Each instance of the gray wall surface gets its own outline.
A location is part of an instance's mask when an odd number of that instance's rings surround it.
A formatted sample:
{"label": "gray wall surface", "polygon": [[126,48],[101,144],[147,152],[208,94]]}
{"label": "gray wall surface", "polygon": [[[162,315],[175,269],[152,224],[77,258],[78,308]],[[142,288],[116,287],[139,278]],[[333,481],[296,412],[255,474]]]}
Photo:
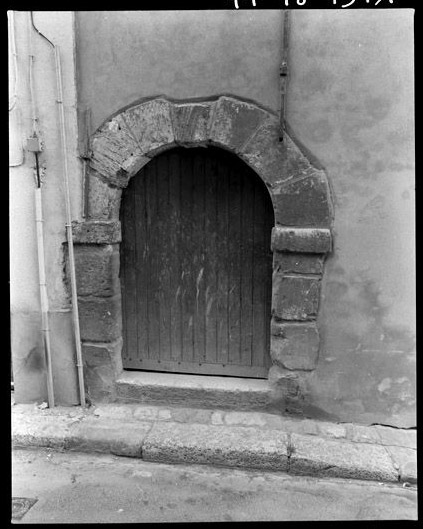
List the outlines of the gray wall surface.
{"label": "gray wall surface", "polygon": [[[319,321],[322,343],[318,368],[311,378],[310,387],[316,415],[346,421],[411,426],[415,425],[415,276],[414,263],[413,14],[411,10],[298,10],[292,11],[292,28],[289,61],[290,69],[287,104],[287,121],[294,134],[325,166],[331,183],[335,207],[334,250],[327,262]],[[76,14],[77,48],[78,107],[91,109],[93,130],[121,108],[143,98],[161,94],[176,99],[205,97],[230,93],[277,111],[279,103],[279,69],[282,40],[282,15],[281,11],[237,11],[155,12],[80,12]]]}
{"label": "gray wall surface", "polygon": [[[29,20],[27,12],[15,12],[15,25],[18,77],[16,88],[18,98],[16,107],[20,117],[21,127],[9,130],[23,156],[21,164],[10,167],[9,193],[11,337],[15,391],[15,397],[18,402],[44,401],[47,397],[43,344],[42,340],[38,268],[37,235],[35,217],[35,158],[33,153],[23,149],[32,133],[28,62],[29,53],[34,54],[33,77],[33,91],[42,149],[39,159],[42,184],[44,241],[53,371],[57,404],[68,405],[78,404],[78,397],[71,310],[66,286],[64,282],[64,250],[66,217],[63,184],[63,159],[59,126],[54,53],[44,39],[32,31],[32,49],[29,48]],[[71,12],[34,12],[34,20],[39,29],[55,43],[60,46],[70,182],[72,217],[77,219],[81,211],[81,162],[77,155],[76,89],[73,54],[74,45],[73,16]],[[13,69],[11,67],[10,83],[12,92],[15,86]]]}

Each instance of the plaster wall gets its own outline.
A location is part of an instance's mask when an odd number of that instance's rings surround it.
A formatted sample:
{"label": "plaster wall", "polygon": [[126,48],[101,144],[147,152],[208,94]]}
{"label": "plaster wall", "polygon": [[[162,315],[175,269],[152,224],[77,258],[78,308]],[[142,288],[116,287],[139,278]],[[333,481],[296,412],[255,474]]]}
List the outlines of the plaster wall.
{"label": "plaster wall", "polygon": [[[415,422],[415,322],[413,114],[413,12],[409,10],[297,10],[291,11],[290,68],[287,103],[287,118],[292,134],[325,165],[331,183],[335,208],[334,251],[328,262],[323,284],[319,324],[322,340],[318,367],[309,380],[311,415],[364,423],[379,422],[401,426],[413,426]],[[216,12],[89,12],[77,14],[78,48],[79,106],[92,109],[92,129],[97,128],[107,117],[140,98],[163,94],[171,98],[195,98],[230,92],[277,111],[279,103],[279,69],[282,38],[282,17],[279,11],[241,10]]]}
{"label": "plaster wall", "polygon": [[76,26],[78,43],[77,62],[79,80],[78,93],[80,109],[90,107],[93,131],[112,114],[142,98],[163,95],[174,99],[203,98],[231,92],[241,98],[250,99],[277,111],[279,103],[279,71],[283,30],[281,10],[212,11],[124,11],[76,12]]}
{"label": "plaster wall", "polygon": [[367,10],[293,11],[287,118],[297,137],[325,166],[331,183],[335,207],[334,250],[327,262],[319,320],[322,340],[318,367],[311,379],[311,399],[315,406],[341,419],[359,422],[378,422],[407,427],[415,425],[415,281],[414,228],[414,141],[413,10]]}
{"label": "plaster wall", "polygon": [[[10,282],[12,355],[16,402],[42,401],[47,399],[44,357],[42,342],[34,197],[35,185],[35,158],[33,153],[21,149],[32,132],[29,79],[28,13],[15,11],[15,26],[18,73],[17,94],[17,111],[20,117],[20,127],[12,126],[10,130],[15,155],[9,160],[19,160],[16,154],[20,150],[23,155],[21,164],[10,167],[9,191],[10,217]],[[63,280],[64,274],[65,209],[62,181],[63,169],[58,114],[54,54],[50,45],[33,30],[32,35],[32,52],[34,56],[34,90],[40,135],[43,145],[40,161],[42,181],[46,274],[50,313],[50,327],[55,395],[58,404],[78,404],[71,314],[67,290]],[[71,12],[34,12],[34,20],[39,30],[60,47],[69,156],[69,168],[72,202],[72,218],[81,218],[81,166],[77,154],[76,92],[75,88],[73,16]],[[14,70],[10,72],[11,94],[14,87]]]}

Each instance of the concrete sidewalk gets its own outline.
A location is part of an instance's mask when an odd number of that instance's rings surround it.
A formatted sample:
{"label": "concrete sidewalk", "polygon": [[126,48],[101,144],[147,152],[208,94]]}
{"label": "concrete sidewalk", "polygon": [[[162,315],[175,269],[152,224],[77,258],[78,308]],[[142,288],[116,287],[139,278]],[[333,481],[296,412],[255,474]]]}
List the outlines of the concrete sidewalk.
{"label": "concrete sidewalk", "polygon": [[416,430],[404,430],[376,425],[368,427],[351,424],[337,424],[305,419],[295,419],[267,413],[159,406],[133,404],[105,404],[88,408],[72,407],[41,408],[31,404],[16,404],[12,403],[12,441],[14,446],[46,447],[84,452],[100,452],[143,459],[151,462],[204,464],[231,467],[280,471],[295,475],[370,480],[381,482],[401,482],[412,484],[417,483],[416,444]]}

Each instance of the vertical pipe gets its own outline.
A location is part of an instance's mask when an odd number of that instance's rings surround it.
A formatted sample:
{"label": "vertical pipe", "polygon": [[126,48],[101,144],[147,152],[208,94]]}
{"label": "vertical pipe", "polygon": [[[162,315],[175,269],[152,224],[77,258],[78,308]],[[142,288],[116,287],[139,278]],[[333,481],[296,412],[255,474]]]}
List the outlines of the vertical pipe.
{"label": "vertical pipe", "polygon": [[42,328],[45,356],[47,371],[47,380],[48,402],[50,408],[55,407],[51,356],[50,335],[48,311],[49,310],[46,284],[44,250],[43,223],[41,186],[38,186],[35,190],[36,223],[37,231],[37,243],[39,270],[39,279],[41,303],[42,323]]}
{"label": "vertical pipe", "polygon": [[57,92],[57,102],[59,105],[59,116],[63,165],[63,176],[65,200],[66,226],[66,230],[69,254],[69,266],[71,281],[72,310],[77,362],[80,396],[80,403],[85,408],[86,404],[83,370],[80,331],[75,270],[75,263],[74,258],[70,200],[68,169],[68,161],[67,142],[65,124],[65,117],[63,103],[63,96],[62,77],[59,47],[52,42],[42,33],[37,28],[34,23],[32,10],[30,13],[30,19],[33,29],[54,49]]}
{"label": "vertical pipe", "polygon": [[34,59],[32,47],[31,29],[29,26],[29,82],[31,105],[31,110],[32,128],[34,143],[31,148],[35,155],[36,169],[35,208],[37,239],[38,269],[39,279],[43,342],[47,375],[47,384],[48,404],[50,408],[55,407],[54,389],[52,367],[52,358],[50,342],[49,309],[46,281],[45,264],[44,235],[44,223],[42,207],[42,195],[38,156],[40,148],[37,132],[37,120],[35,98],[33,86],[33,65]]}
{"label": "vertical pipe", "polygon": [[60,50],[58,46],[54,44],[54,49],[56,69],[56,75],[59,111],[63,165],[63,175],[65,199],[66,222],[66,226],[69,256],[69,267],[71,283],[72,309],[75,339],[77,362],[81,406],[85,407],[86,405],[83,371],[82,355],[77,297],[75,267],[73,241],[71,218],[71,212],[68,171],[68,160],[67,143],[63,102],[62,72],[61,71]]}
{"label": "vertical pipe", "polygon": [[289,43],[290,21],[289,11],[285,9],[283,12],[283,35],[282,58],[280,69],[280,127],[279,140],[283,141],[284,137],[285,127],[286,103],[286,95],[288,80],[288,53]]}

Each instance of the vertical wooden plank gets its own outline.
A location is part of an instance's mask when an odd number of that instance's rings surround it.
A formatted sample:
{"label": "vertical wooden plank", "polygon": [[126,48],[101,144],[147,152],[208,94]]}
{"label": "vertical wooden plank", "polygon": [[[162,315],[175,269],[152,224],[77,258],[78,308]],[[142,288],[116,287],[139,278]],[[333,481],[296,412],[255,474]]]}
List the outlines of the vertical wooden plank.
{"label": "vertical wooden plank", "polygon": [[170,151],[168,155],[169,159],[168,174],[169,172],[169,202],[168,206],[169,210],[168,221],[169,245],[168,249],[169,295],[170,321],[170,331],[171,359],[179,362],[182,358],[182,345],[180,304],[181,293],[179,247],[180,216],[180,171],[179,162],[180,158],[179,151]]}
{"label": "vertical wooden plank", "polygon": [[252,364],[256,366],[263,366],[267,352],[267,326],[266,317],[267,311],[266,307],[268,284],[268,269],[266,261],[267,252],[265,248],[266,244],[265,224],[266,206],[266,200],[265,191],[260,181],[256,179],[254,189],[254,231],[253,274],[253,341]]}
{"label": "vertical wooden plank", "polygon": [[142,174],[136,176],[133,180],[134,205],[135,209],[134,214],[135,225],[134,229],[135,241],[135,258],[137,309],[136,319],[138,342],[138,355],[144,358],[148,358],[148,262],[147,239],[147,234],[145,212],[145,176]]}
{"label": "vertical wooden plank", "polygon": [[125,297],[126,345],[125,349],[127,358],[130,359],[136,357],[138,353],[137,324],[137,301],[136,272],[135,267],[136,259],[135,255],[136,249],[134,207],[134,201],[133,182],[125,191],[123,210],[123,219],[125,226],[125,241],[123,251],[123,263],[125,270]]}
{"label": "vertical wooden plank", "polygon": [[194,319],[195,297],[195,281],[193,271],[193,237],[196,227],[192,221],[194,204],[193,189],[193,155],[187,151],[180,155],[180,162],[179,169],[181,177],[180,182],[180,199],[181,213],[180,218],[181,222],[179,251],[181,266],[181,274],[180,278],[181,290],[182,335],[182,355],[183,361],[192,362],[194,358]]}
{"label": "vertical wooden plank", "polygon": [[205,219],[205,232],[204,236],[205,246],[204,276],[205,292],[205,353],[204,360],[208,363],[216,363],[217,359],[217,342],[216,295],[216,273],[218,265],[217,246],[217,235],[216,231],[217,221],[217,183],[219,164],[216,157],[207,153],[205,160],[205,207],[204,211]]}
{"label": "vertical wooden plank", "polygon": [[241,316],[240,307],[240,279],[241,275],[240,250],[240,222],[241,218],[240,209],[240,194],[241,188],[239,175],[231,162],[229,169],[229,207],[228,230],[229,265],[228,284],[229,335],[229,364],[240,364],[240,320]]}
{"label": "vertical wooden plank", "polygon": [[205,282],[204,278],[205,262],[205,258],[204,251],[206,243],[204,229],[205,219],[204,210],[205,188],[204,157],[201,152],[194,153],[193,168],[193,206],[191,223],[193,227],[192,234],[192,268],[193,276],[191,280],[195,282],[195,302],[193,323],[194,329],[194,342],[193,349],[195,362],[202,363],[205,355]]}
{"label": "vertical wooden plank", "polygon": [[168,153],[166,153],[156,158],[156,163],[157,173],[156,177],[157,187],[157,201],[158,205],[157,216],[157,223],[156,242],[158,259],[157,263],[158,285],[158,294],[160,318],[160,360],[171,360],[170,321],[170,308],[169,253],[169,163],[169,158]]}
{"label": "vertical wooden plank", "polygon": [[160,328],[159,324],[160,318],[160,312],[158,292],[159,287],[157,274],[159,265],[157,255],[158,250],[157,225],[157,189],[156,191],[157,180],[156,176],[157,170],[155,160],[145,166],[146,192],[147,239],[148,265],[148,314],[149,358],[156,360],[160,359]]}
{"label": "vertical wooden plank", "polygon": [[217,257],[216,270],[216,307],[217,329],[217,361],[225,365],[229,362],[229,337],[228,322],[229,318],[228,303],[228,283],[229,263],[228,246],[227,242],[228,238],[229,194],[229,173],[227,164],[219,163],[218,168],[216,197],[217,207],[217,229],[216,252]]}
{"label": "vertical wooden plank", "polygon": [[272,202],[267,190],[263,184],[262,187],[265,195],[264,228],[264,248],[265,254],[264,258],[265,262],[264,266],[266,277],[266,294],[264,303],[265,307],[264,322],[264,331],[266,337],[264,355],[264,365],[269,369],[272,363],[270,356],[270,333],[271,311],[272,286],[273,258],[273,254],[271,248],[271,232],[274,225],[274,218]]}
{"label": "vertical wooden plank", "polygon": [[252,291],[253,273],[252,264],[253,242],[253,219],[254,197],[254,183],[255,175],[246,167],[240,167],[242,174],[241,213],[241,265],[242,269],[241,274],[241,337],[241,365],[252,365],[252,324],[253,320],[252,313]]}
{"label": "vertical wooden plank", "polygon": [[122,357],[124,367],[125,365],[125,361],[128,357],[127,352],[127,327],[126,323],[127,319],[126,302],[126,296],[127,290],[125,273],[126,267],[125,257],[126,253],[125,242],[127,238],[126,232],[125,203],[125,194],[122,195],[120,214],[120,218],[122,234],[122,241],[120,245],[120,265],[119,272],[121,291],[122,320],[122,337],[123,341],[122,346]]}

